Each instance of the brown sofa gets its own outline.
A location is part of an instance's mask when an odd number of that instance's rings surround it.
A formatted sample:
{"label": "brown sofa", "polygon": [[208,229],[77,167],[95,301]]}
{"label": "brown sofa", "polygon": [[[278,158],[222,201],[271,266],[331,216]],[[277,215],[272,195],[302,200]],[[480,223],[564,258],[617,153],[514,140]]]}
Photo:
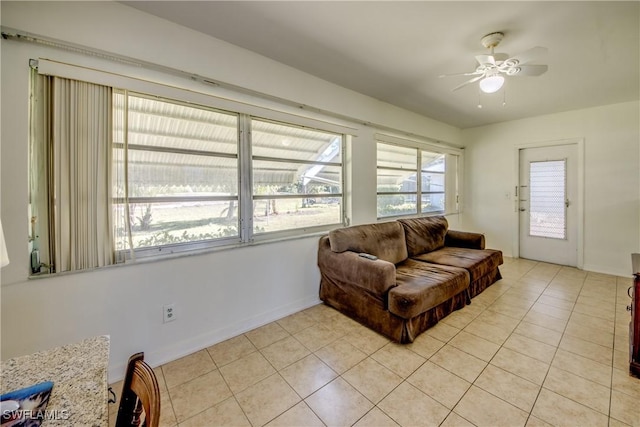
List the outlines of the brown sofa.
{"label": "brown sofa", "polygon": [[[503,261],[501,251],[484,249],[485,242],[482,234],[449,230],[446,218],[438,216],[407,219],[384,223],[360,225],[334,230],[319,240],[318,263],[321,275],[320,300],[360,322],[398,342],[412,342],[421,333],[455,310],[462,308],[487,287],[501,278],[498,267]],[[360,254],[370,254],[376,256],[376,260],[364,258]]]}

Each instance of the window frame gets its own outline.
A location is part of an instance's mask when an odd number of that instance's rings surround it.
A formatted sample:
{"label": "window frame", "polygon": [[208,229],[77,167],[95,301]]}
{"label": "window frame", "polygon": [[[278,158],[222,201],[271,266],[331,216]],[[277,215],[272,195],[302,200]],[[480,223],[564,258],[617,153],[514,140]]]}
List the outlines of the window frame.
{"label": "window frame", "polygon": [[[255,168],[251,166],[251,191],[250,198],[252,203],[257,200],[288,199],[319,197],[338,197],[341,199],[340,206],[340,217],[339,222],[312,226],[306,226],[281,230],[261,232],[254,231],[253,217],[255,216],[252,211],[250,229],[246,231],[252,241],[264,241],[303,234],[310,234],[323,232],[344,225],[346,221],[345,178],[346,174],[346,169],[345,154],[347,135],[334,132],[322,129],[260,117],[253,116],[249,116],[250,133],[252,133],[252,125],[254,120],[273,124],[302,129],[306,129],[328,134],[332,134],[340,138],[339,151],[340,149],[340,162],[324,161],[306,161],[290,159],[251,155],[250,158],[252,166],[254,160],[260,161],[283,162],[292,162],[302,164],[340,167],[340,193],[302,193],[287,195],[256,195],[253,191],[253,173]],[[250,144],[251,153],[253,153],[253,141],[250,137]]]}
{"label": "window frame", "polygon": [[[151,203],[189,201],[223,201],[236,200],[238,204],[238,234],[234,236],[137,248],[115,249],[116,258],[120,263],[138,259],[153,258],[174,254],[203,252],[208,250],[249,245],[255,242],[265,242],[317,234],[345,225],[347,221],[346,202],[345,198],[346,172],[345,152],[349,134],[336,131],[335,126],[309,126],[308,119],[299,121],[297,116],[285,116],[286,120],[281,117],[276,119],[244,112],[228,110],[209,105],[185,101],[147,93],[114,87],[114,93],[136,96],[220,113],[238,117],[237,142],[237,154],[229,155],[222,153],[222,157],[237,158],[237,196],[213,196],[129,197],[129,203]],[[302,198],[312,195],[317,198],[318,194],[304,193],[293,195],[255,196],[253,192],[253,160],[281,161],[285,162],[293,160],[252,155],[252,124],[253,120],[273,123],[285,126],[311,130],[334,135],[339,138],[340,162],[301,162],[307,164],[335,166],[340,168],[340,193],[326,193],[326,196],[340,198],[340,215],[339,222],[257,233],[253,229],[254,210],[253,205],[256,200],[286,198]],[[176,148],[162,148],[156,150],[152,147],[137,147],[133,150],[156,151],[184,154],[192,154],[218,157],[221,153],[192,151]],[[111,202],[114,206],[117,202],[123,202],[122,198],[114,197]],[[119,144],[118,148],[124,149],[124,144]]]}
{"label": "window frame", "polygon": [[[111,204],[147,204],[173,202],[194,202],[229,201],[236,200],[240,206],[240,146],[239,137],[236,137],[236,154],[232,154],[217,152],[206,152],[181,148],[177,148],[137,145],[132,148],[128,141],[128,136],[129,96],[159,101],[236,117],[236,136],[240,130],[240,113],[224,110],[209,106],[184,101],[113,87],[114,96],[121,95],[125,97],[124,109],[123,113],[125,118],[123,133],[125,142],[121,143],[112,142],[112,150],[117,148],[125,150],[157,152],[223,158],[236,159],[236,196],[176,196],[146,197],[136,196],[124,198],[120,197],[113,197]],[[234,236],[174,243],[164,245],[115,249],[116,258],[119,262],[133,260],[139,258],[151,258],[168,254],[196,251],[201,251],[217,247],[236,244],[240,242],[240,219],[238,214],[238,234]]]}
{"label": "window frame", "polygon": [[[402,191],[396,192],[380,191],[376,188],[376,218],[380,221],[405,217],[415,217],[453,214],[461,212],[461,193],[463,150],[458,148],[444,146],[439,143],[411,140],[384,134],[376,134],[374,139],[376,144],[376,175],[378,179],[380,170],[386,170],[409,171],[408,169],[379,166],[380,156],[379,144],[387,145],[416,150],[416,166],[409,170],[416,173],[416,192]],[[389,196],[392,195],[407,195],[415,197],[415,212],[379,216],[378,200],[380,196]],[[444,155],[445,166],[444,171],[425,171],[422,165],[423,153]],[[442,174],[444,185],[443,191],[422,191],[423,173],[435,174]],[[435,211],[423,212],[423,197],[430,194],[443,194],[444,209]],[[451,171],[452,166],[451,162],[455,160],[454,171]]]}

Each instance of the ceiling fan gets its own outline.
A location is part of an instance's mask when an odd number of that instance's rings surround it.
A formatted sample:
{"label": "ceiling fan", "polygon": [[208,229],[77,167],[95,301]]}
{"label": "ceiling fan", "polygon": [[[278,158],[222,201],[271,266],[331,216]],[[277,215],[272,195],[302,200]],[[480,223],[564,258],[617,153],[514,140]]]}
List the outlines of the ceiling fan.
{"label": "ceiling fan", "polygon": [[467,76],[475,76],[451,90],[455,91],[472,83],[479,81],[480,90],[485,93],[493,93],[498,91],[503,85],[505,80],[505,76],[539,76],[548,70],[548,65],[539,65],[527,64],[531,61],[547,53],[547,49],[543,47],[535,47],[511,57],[505,53],[494,53],[494,48],[501,42],[504,37],[504,33],[500,32],[494,32],[484,36],[481,40],[482,44],[490,50],[490,54],[477,55],[475,58],[479,64],[473,72],[442,75],[439,77],[456,76],[462,75]]}

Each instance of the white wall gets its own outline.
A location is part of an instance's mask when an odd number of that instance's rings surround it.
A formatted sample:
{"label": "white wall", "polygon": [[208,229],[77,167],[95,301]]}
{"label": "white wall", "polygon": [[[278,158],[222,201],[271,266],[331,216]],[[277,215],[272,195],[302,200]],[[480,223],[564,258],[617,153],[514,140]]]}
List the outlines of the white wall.
{"label": "white wall", "polygon": [[463,139],[466,144],[466,194],[463,221],[466,228],[480,230],[486,233],[488,245],[503,250],[506,256],[512,254],[514,237],[513,233],[518,216],[514,212],[514,187],[517,183],[515,157],[516,145],[580,138],[584,140],[584,270],[630,276],[630,253],[639,251],[640,247],[640,110],[638,101],[537,117],[464,130]]}
{"label": "white wall", "polygon": [[[2,360],[99,334],[111,335],[110,377],[114,380],[122,376],[128,355],[144,349],[151,365],[160,364],[306,307],[318,303],[317,236],[150,263],[112,267],[99,270],[39,279],[28,279],[27,157],[28,103],[28,58],[71,58],[72,54],[31,44],[1,40],[0,211],[12,264],[2,269],[0,295]],[[504,197],[514,183],[513,146],[529,142],[584,137],[586,150],[585,268],[628,275],[628,253],[640,250],[638,103],[623,104],[524,120],[463,131],[374,100],[226,43],[183,28],[117,3],[79,2],[59,3],[11,2],[0,2],[2,26],[172,67],[348,117],[360,123],[370,123],[467,147],[465,154],[465,211],[462,223],[451,216],[450,225],[486,232],[489,246],[511,253],[512,203]],[[359,125],[347,160],[350,165],[348,190],[352,206],[351,219],[353,225],[376,221],[374,127]],[[179,319],[162,325],[161,306],[174,301]]]}
{"label": "white wall", "polygon": [[[317,303],[319,276],[316,265],[317,236],[150,263],[112,267],[93,271],[36,279],[28,279],[28,72],[28,58],[72,58],[73,54],[32,44],[1,40],[1,141],[0,152],[1,214],[11,263],[2,269],[1,306],[2,359],[72,342],[98,334],[111,335],[110,377],[113,381],[123,375],[125,363],[130,354],[143,350],[152,366],[163,363]],[[4,2],[0,2],[2,26],[175,68],[356,119],[360,123],[370,123],[460,145],[461,133],[455,128],[358,94],[226,43],[180,27],[117,3],[81,2]],[[351,220],[353,224],[376,221],[374,127],[359,125],[348,161],[351,165],[349,189],[352,203]],[[161,306],[170,302],[176,303],[178,320],[162,324]]]}

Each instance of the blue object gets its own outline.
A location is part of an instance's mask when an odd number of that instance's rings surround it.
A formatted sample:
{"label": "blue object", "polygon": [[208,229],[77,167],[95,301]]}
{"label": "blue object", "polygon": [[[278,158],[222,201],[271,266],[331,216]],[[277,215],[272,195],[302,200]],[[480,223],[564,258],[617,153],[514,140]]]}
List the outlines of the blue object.
{"label": "blue object", "polygon": [[0,396],[0,401],[10,400],[14,400],[18,401],[26,399],[34,395],[45,392],[50,392],[53,387],[54,383],[49,381],[37,384],[21,389],[14,391],[9,392]]}
{"label": "blue object", "polygon": [[50,381],[40,383],[21,389],[9,392],[0,396],[0,406],[3,410],[0,414],[0,424],[5,427],[38,427],[47,416],[46,409],[54,383]]}

